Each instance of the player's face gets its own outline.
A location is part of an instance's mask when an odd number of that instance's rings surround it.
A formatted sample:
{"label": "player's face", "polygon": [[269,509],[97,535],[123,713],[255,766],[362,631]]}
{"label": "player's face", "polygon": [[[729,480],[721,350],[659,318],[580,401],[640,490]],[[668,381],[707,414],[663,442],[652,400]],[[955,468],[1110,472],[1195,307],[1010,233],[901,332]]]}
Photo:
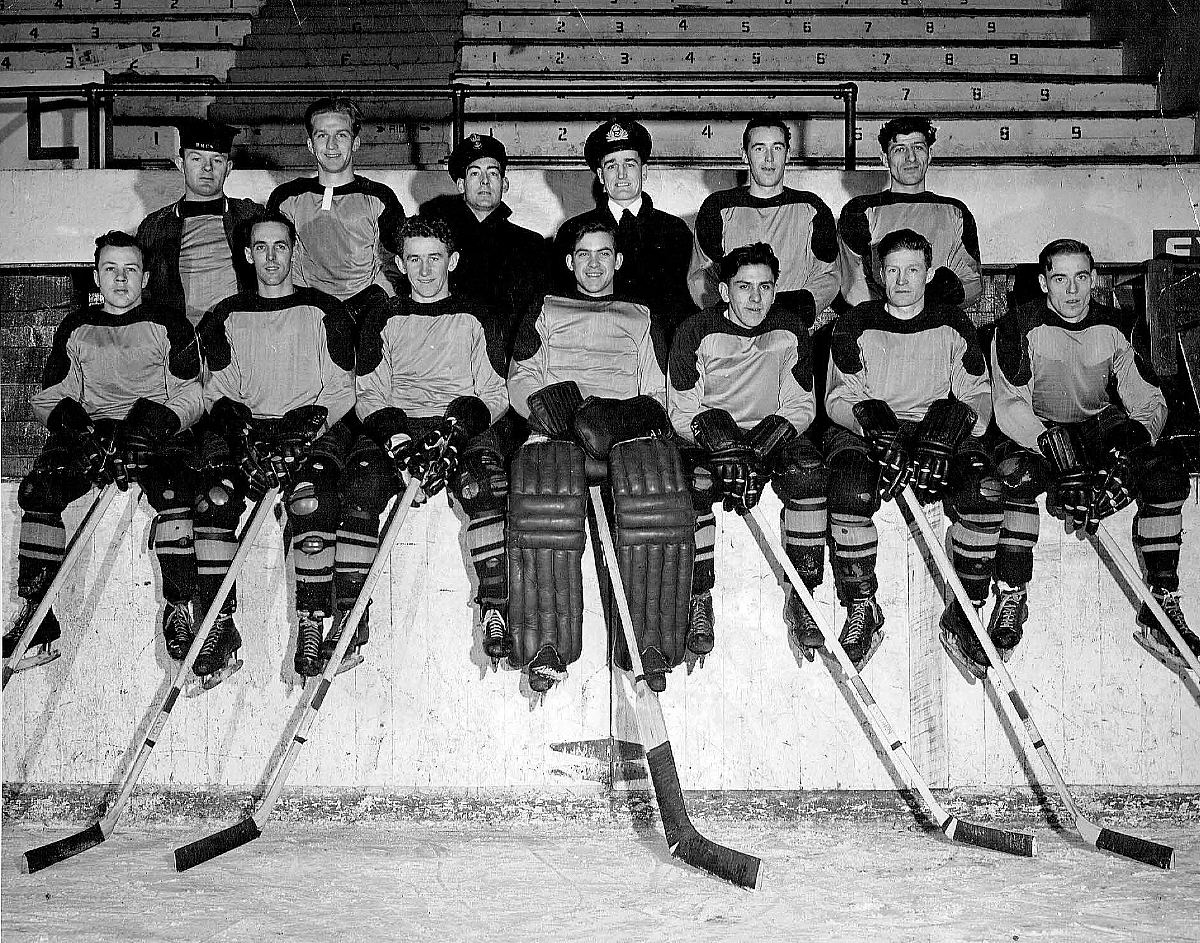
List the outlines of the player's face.
{"label": "player's face", "polygon": [[923,300],[926,285],[932,277],[923,252],[918,250],[897,249],[887,255],[882,262],[882,273],[887,301],[896,307],[909,307]]}
{"label": "player's face", "polygon": [[473,162],[466,169],[464,177],[457,182],[458,189],[471,209],[483,213],[489,213],[498,207],[508,189],[508,182],[496,159],[488,157]]}
{"label": "player's face", "polygon": [[894,136],[884,157],[892,180],[904,186],[915,186],[923,183],[931,160],[930,150],[922,133],[916,132]]}
{"label": "player's face", "polygon": [[1068,321],[1079,320],[1087,314],[1096,274],[1086,255],[1072,253],[1057,255],[1051,261],[1050,270],[1039,275],[1040,286],[1047,298],[1047,307]]}
{"label": "player's face", "polygon": [[719,290],[722,300],[729,305],[729,316],[736,323],[744,327],[751,328],[758,326],[769,313],[775,294],[775,278],[769,266],[764,264],[742,265],[729,283],[720,283]]}
{"label": "player's face", "polygon": [[448,252],[445,244],[439,239],[431,237],[406,238],[398,261],[409,280],[413,299],[420,302],[433,302],[449,297],[449,274],[457,265],[459,257],[458,252]]}
{"label": "player's face", "polygon": [[641,196],[648,170],[635,150],[622,150],[605,155],[596,173],[607,195],[616,202],[626,204],[633,202]]}
{"label": "player's face", "polygon": [[189,199],[214,199],[222,193],[225,181],[231,168],[231,163],[228,155],[206,150],[184,149],[181,161],[181,169],[184,176],[185,194]]}
{"label": "player's face", "polygon": [[316,159],[320,168],[328,173],[335,174],[344,172],[352,168],[353,154],[358,150],[360,139],[353,132],[350,116],[340,112],[328,112],[316,116],[313,120],[313,131],[308,141],[308,149]]}
{"label": "player's face", "polygon": [[247,258],[253,264],[257,279],[263,286],[274,287],[281,285],[290,277],[293,246],[287,228],[280,223],[268,222],[254,225],[250,239],[250,244],[246,251]]}
{"label": "player's face", "polygon": [[620,268],[623,261],[621,254],[616,251],[612,233],[592,232],[584,235],[577,241],[573,254],[567,257],[567,264],[574,274],[579,289],[585,294],[598,297],[611,294],[616,271]]}
{"label": "player's face", "polygon": [[750,133],[745,155],[750,174],[755,184],[763,188],[772,188],[781,184],[786,167],[788,148],[783,131],[777,127],[754,128]]}
{"label": "player's face", "polygon": [[103,297],[105,310],[111,313],[118,313],[131,309],[140,303],[149,274],[144,271],[141,251],[133,247],[106,246],[101,250],[94,277]]}

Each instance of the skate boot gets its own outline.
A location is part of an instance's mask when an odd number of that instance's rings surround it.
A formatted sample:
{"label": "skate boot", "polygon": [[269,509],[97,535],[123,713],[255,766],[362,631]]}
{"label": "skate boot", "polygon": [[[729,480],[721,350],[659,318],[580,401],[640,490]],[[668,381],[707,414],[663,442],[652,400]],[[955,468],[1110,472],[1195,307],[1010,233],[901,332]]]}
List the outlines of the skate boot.
{"label": "skate boot", "polygon": [[785,596],[783,616],[790,637],[808,662],[815,661],[816,651],[824,646],[824,637],[819,627],[811,614],[801,601],[799,595],[789,586]]}
{"label": "skate boot", "polygon": [[701,658],[711,652],[715,646],[714,616],[711,592],[706,591],[691,596],[687,639],[686,644],[687,649]]}
{"label": "skate boot", "polygon": [[[1184,677],[1190,672],[1190,665],[1147,605],[1140,606],[1137,619],[1138,629],[1134,635],[1136,641],[1169,668]],[[1153,589],[1154,596],[1193,653],[1200,657],[1200,640],[1187,624],[1179,599],[1179,594],[1175,592]]]}
{"label": "skate boot", "polygon": [[315,677],[322,673],[322,661],[321,652],[323,637],[323,614],[299,609],[297,613],[298,627],[293,669],[302,677]]}
{"label": "skate boot", "polygon": [[956,600],[944,609],[940,622],[941,631],[940,635],[942,644],[947,653],[969,683],[974,683],[975,679],[983,680],[986,676],[990,662],[978,639],[968,618]]}
{"label": "skate boot", "polygon": [[1008,662],[1014,649],[1020,642],[1023,636],[1023,627],[1028,617],[1027,593],[1025,586],[1011,587],[997,585],[997,602],[988,627],[988,634],[1004,662]]}
{"label": "skate boot", "polygon": [[485,651],[494,663],[506,658],[510,655],[513,648],[513,639],[503,614],[497,608],[491,607],[483,612],[481,622],[481,632]]}
{"label": "skate boot", "polygon": [[667,687],[666,675],[671,669],[663,653],[657,647],[649,647],[641,653],[643,677],[650,690],[656,693],[663,693]]}
{"label": "skate boot", "polygon": [[237,657],[242,641],[241,637],[230,612],[221,611],[207,636],[193,665],[193,672],[200,680],[201,690],[210,690],[228,678],[242,667],[242,661]]}
{"label": "skate boot", "polygon": [[[14,671],[22,671],[49,663],[58,658],[60,654],[55,644],[61,636],[61,627],[52,609],[47,612],[20,661],[12,667]],[[21,597],[22,606],[11,628],[5,632],[3,639],[3,657],[8,660],[15,651],[22,635],[40,600]]]}
{"label": "skate boot", "polygon": [[[359,621],[354,637],[350,642],[337,669],[336,674],[340,674],[356,667],[364,660],[362,649],[369,639],[369,627],[370,605],[369,602]],[[320,673],[324,672],[340,640],[344,623],[354,605],[352,603],[343,609],[334,621],[329,634],[320,645]]]}
{"label": "skate boot", "polygon": [[190,599],[180,602],[168,602],[163,614],[162,629],[168,654],[174,661],[182,661],[186,656],[194,639],[195,633]]}
{"label": "skate boot", "polygon": [[853,600],[849,603],[846,621],[839,637],[839,641],[858,672],[862,669],[878,648],[884,638],[882,630],[884,618],[881,610],[873,595],[865,599]]}
{"label": "skate boot", "polygon": [[537,653],[528,666],[528,676],[530,689],[537,693],[545,693],[556,683],[566,680],[567,674],[567,669],[556,649],[551,645],[544,645]]}

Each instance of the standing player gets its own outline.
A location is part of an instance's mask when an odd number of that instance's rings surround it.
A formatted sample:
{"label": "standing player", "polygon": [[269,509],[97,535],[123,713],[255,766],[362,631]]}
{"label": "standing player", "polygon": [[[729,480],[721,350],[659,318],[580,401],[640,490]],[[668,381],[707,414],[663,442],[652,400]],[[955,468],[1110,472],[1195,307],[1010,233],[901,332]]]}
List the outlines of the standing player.
{"label": "standing player", "polygon": [[[715,522],[712,504],[723,499],[727,510],[746,511],[755,505],[769,480],[783,502],[781,526],[785,550],[810,591],[823,579],[827,477],[819,448],[805,435],[816,414],[810,346],[803,319],[812,320],[812,310],[799,314],[774,303],[779,264],[769,244],[757,243],[737,248],[721,260],[719,290],[723,303],[691,317],[677,331],[671,354],[668,391],[670,418],[677,434],[699,446],[692,458],[693,495],[697,513],[696,552],[687,647],[702,656],[714,648],[713,606]],[[789,588],[783,615],[796,644],[811,658],[823,635],[794,591]],[[811,296],[803,291],[797,295],[811,309]]]}
{"label": "standing player", "polygon": [[145,270],[148,276],[146,296],[159,308],[185,315],[193,328],[211,307],[227,296],[254,287],[254,274],[238,243],[243,226],[262,215],[262,207],[250,200],[225,197],[224,186],[232,167],[230,152],[237,129],[205,120],[191,120],[180,125],[180,154],[177,164],[183,175],[184,197],[148,215],[139,226],[137,236],[145,254]]}
{"label": "standing player", "polygon": [[[995,570],[998,600],[988,632],[1003,655],[1020,641],[1028,611],[1027,596],[1039,526],[1036,496],[1050,487],[1049,506],[1065,518],[1068,528],[1094,531],[1099,520],[1136,501],[1133,537],[1151,590],[1191,648],[1200,655],[1200,640],[1187,625],[1178,599],[1178,567],[1182,535],[1182,506],[1190,491],[1189,477],[1174,450],[1158,441],[1167,419],[1167,405],[1162,393],[1142,376],[1119,312],[1091,299],[1097,275],[1089,246],[1070,238],[1050,242],[1039,255],[1039,282],[1045,298],[1022,306],[1000,321],[992,349],[996,421],[1010,441],[1002,448],[1000,470],[1005,487],[1004,516]],[[1136,639],[1173,669],[1186,670],[1186,663],[1145,605],[1138,613]],[[972,636],[963,646],[980,666],[988,661]]]}
{"label": "standing player", "polygon": [[[930,242],[912,230],[900,230],[880,240],[881,275],[888,300],[864,302],[835,320],[826,404],[831,425],[824,442],[829,469],[829,512],[833,549],[833,569],[840,599],[849,612],[839,641],[859,669],[882,641],[883,614],[875,598],[877,534],[873,519],[882,498],[892,498],[911,481],[919,497],[926,501],[946,495],[953,520],[951,531],[953,565],[976,608],[986,602],[1002,513],[990,455],[979,440],[991,419],[991,391],[984,357],[972,324],[957,307],[926,304],[925,289],[932,276]],[[943,633],[959,637],[971,631],[965,614],[954,601],[942,616]]]}
{"label": "standing player", "polygon": [[909,115],[889,120],[878,134],[884,163],[890,173],[887,190],[854,198],[844,206],[837,225],[841,248],[842,296],[852,306],[873,298],[882,298],[885,292],[873,275],[879,265],[873,255],[880,239],[886,234],[906,227],[923,235],[932,245],[934,274],[926,294],[930,302],[969,306],[977,300],[982,291],[978,237],[974,217],[961,201],[927,191],[925,181],[937,132],[927,118]]}
{"label": "standing player", "polygon": [[811,294],[818,317],[839,292],[837,233],[832,211],[816,194],[787,187],[783,183],[791,140],[791,130],[778,116],[760,116],[749,121],[743,133],[743,155],[749,169],[749,182],[746,186],[715,192],[704,199],[697,216],[695,245],[689,280],[692,297],[703,308],[720,302],[718,261],[736,247],[762,241],[770,245],[781,263],[777,287],[777,301],[799,311],[804,305],[793,300],[793,294],[805,289]]}
{"label": "standing player", "polygon": [[[694,544],[694,513],[664,407],[665,380],[654,353],[649,309],[614,292],[615,277],[623,262],[611,224],[595,220],[580,225],[566,263],[575,276],[575,289],[567,295],[549,295],[522,327],[508,380],[513,409],[529,418],[533,437],[518,452],[512,463],[509,518],[511,615],[515,645],[509,663],[527,668],[531,690],[542,693],[566,677],[567,667],[581,655],[582,611],[581,559],[584,544],[588,475],[607,475],[611,483],[622,576],[629,597],[647,683],[655,692],[665,690],[667,672],[683,659]],[[613,637],[614,659],[628,668],[628,655],[617,632]]]}
{"label": "standing player", "polygon": [[292,222],[297,233],[293,273],[296,288],[313,287],[344,302],[356,325],[370,309],[396,293],[384,272],[389,263],[387,247],[405,214],[394,192],[387,186],[354,173],[354,156],[360,146],[361,114],[353,101],[339,97],[321,99],[310,105],[305,114],[309,151],[317,162],[317,177],[299,178],[276,187],[268,201],[268,208],[281,212]]}
{"label": "standing player", "polygon": [[[344,482],[342,532],[357,558],[346,594],[352,603],[378,548],[378,518],[391,495],[400,487],[402,471],[425,481],[424,492],[430,496],[447,487],[469,518],[466,541],[477,578],[482,637],[485,650],[495,661],[508,656],[513,648],[507,625],[508,581],[505,534],[508,482],[500,443],[492,426],[508,409],[508,394],[503,376],[504,354],[496,338],[484,329],[491,315],[481,302],[450,293],[450,275],[460,260],[450,229],[443,220],[418,216],[405,221],[398,234],[398,262],[411,287],[409,298],[397,298],[375,312],[362,326],[357,367],[357,411],[365,434],[357,441]],[[366,640],[364,618],[354,647]]]}
{"label": "standing player", "polygon": [[[291,273],[296,234],[288,218],[271,212],[251,227],[246,254],[256,270],[256,291],[227,298],[205,316],[200,327],[201,343],[210,373],[204,388],[210,423],[203,450],[206,482],[196,519],[201,594],[212,601],[236,551],[234,531],[248,498],[257,499],[271,486],[282,487],[292,526],[298,629],[294,668],[302,677],[320,674],[323,620],[334,613],[332,585],[335,566],[335,537],[339,519],[338,480],[352,435],[342,419],[353,407],[354,328],[342,303],[317,289],[295,287]],[[222,667],[230,665],[242,639],[233,621],[234,596],[232,592],[194,668],[211,685]]]}
{"label": "standing player", "polygon": [[[166,603],[162,627],[170,657],[182,660],[193,639],[191,601],[196,589],[196,561],[193,549],[192,503],[196,486],[193,450],[186,431],[202,414],[199,355],[194,330],[180,317],[141,301],[148,276],[143,267],[143,252],[133,237],[116,230],[96,239],[95,278],[103,303],[69,315],[58,328],[44,371],[42,389],[32,400],[34,415],[50,430],[50,438],[19,487],[18,502],[23,511],[18,552],[18,592],[26,607],[4,639],[4,658],[9,657],[27,622],[59,569],[66,546],[63,509],[94,486],[102,487],[115,479],[123,489],[134,478],[156,512],[151,539],[158,558]],[[25,668],[57,658],[52,644],[60,637],[60,625],[51,609],[31,640],[37,649],[21,662]]]}
{"label": "standing player", "polygon": [[[583,224],[599,221],[616,228],[616,247],[624,261],[615,279],[615,293],[643,302],[650,309],[663,349],[660,359],[664,366],[671,336],[676,326],[695,310],[687,291],[687,276],[693,236],[684,221],[655,207],[652,198],[644,190],[653,141],[645,128],[638,121],[610,119],[595,129],[585,141],[585,158],[605,196],[596,208],[567,220],[561,227],[555,241],[555,256],[560,259],[571,254],[576,233]],[[572,291],[574,287],[569,273],[561,272],[559,290]]]}

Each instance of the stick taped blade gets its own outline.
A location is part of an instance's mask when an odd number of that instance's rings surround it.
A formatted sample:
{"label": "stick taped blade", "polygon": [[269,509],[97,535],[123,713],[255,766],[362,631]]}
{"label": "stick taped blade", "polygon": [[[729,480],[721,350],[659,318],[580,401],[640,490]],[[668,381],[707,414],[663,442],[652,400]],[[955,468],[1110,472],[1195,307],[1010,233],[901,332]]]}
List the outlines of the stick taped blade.
{"label": "stick taped blade", "polygon": [[98,822],[85,830],[25,852],[23,870],[27,873],[35,873],[87,850],[105,841],[106,837]]}
{"label": "stick taped blade", "polygon": [[963,843],[1020,856],[1033,857],[1036,853],[1036,838],[1030,834],[1006,830],[961,820],[957,820],[952,838]]}
{"label": "stick taped blade", "polygon": [[1097,848],[1167,870],[1173,869],[1174,864],[1174,848],[1107,828],[1101,828],[1095,843]]}
{"label": "stick taped blade", "polygon": [[246,844],[260,837],[261,832],[253,818],[246,818],[238,823],[175,850],[175,860],[177,871],[184,871],[227,852]]}

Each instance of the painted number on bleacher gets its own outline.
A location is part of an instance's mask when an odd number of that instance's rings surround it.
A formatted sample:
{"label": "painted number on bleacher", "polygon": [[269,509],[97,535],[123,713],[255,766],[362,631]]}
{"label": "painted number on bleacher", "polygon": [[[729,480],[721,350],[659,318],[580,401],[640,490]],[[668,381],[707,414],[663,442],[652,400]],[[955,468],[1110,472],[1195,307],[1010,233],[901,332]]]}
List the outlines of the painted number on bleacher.
{"label": "painted number on bleacher", "polygon": [[994,21],[988,21],[986,25],[986,32],[989,34],[994,34],[996,31],[996,25]]}
{"label": "painted number on bleacher", "polygon": [[559,127],[557,140],[564,142],[567,140],[567,133],[568,129],[565,127]]}
{"label": "painted number on bleacher", "polygon": [[823,52],[818,52],[815,57],[816,65],[822,65],[826,64],[826,54]]}
{"label": "painted number on bleacher", "polygon": [[934,29],[934,23],[931,21],[926,21],[925,26],[925,32],[928,34],[933,34],[935,30]]}
{"label": "painted number on bleacher", "polygon": [[555,64],[560,65],[565,64],[565,52],[560,51],[555,54]]}
{"label": "painted number on bleacher", "polygon": [[807,34],[812,32],[812,21],[804,21],[802,25],[802,32]]}
{"label": "painted number on bleacher", "polygon": [[622,52],[620,55],[620,65],[628,65],[630,62],[630,54],[626,52]]}
{"label": "painted number on bleacher", "polygon": [[856,142],[863,140],[862,128],[856,125],[854,138]]}
{"label": "painted number on bleacher", "polygon": [[972,101],[982,101],[982,87],[972,87],[971,91]]}
{"label": "painted number on bleacher", "polygon": [[621,20],[616,20],[614,26],[615,24],[615,32],[620,33],[624,33],[624,22]]}
{"label": "painted number on bleacher", "polygon": [[999,131],[999,137],[1001,141],[1010,141],[1010,130],[1009,126],[1000,126]]}
{"label": "painted number on bleacher", "polygon": [[711,139],[713,136],[713,131],[711,125],[705,125],[701,131],[701,135],[707,138]]}
{"label": "painted number on bleacher", "polygon": [[689,31],[688,22],[686,18],[679,20],[678,27],[679,31]]}
{"label": "painted number on bleacher", "polygon": [[34,39],[38,39],[39,34],[39,30],[35,27],[36,28],[31,29],[29,33],[30,37]]}
{"label": "painted number on bleacher", "polygon": [[1015,66],[1019,65],[1019,53],[1011,53],[1009,56],[1010,65]]}
{"label": "painted number on bleacher", "polygon": [[558,19],[556,22],[556,32],[561,33],[565,32],[565,21],[562,19]]}
{"label": "painted number on bleacher", "polygon": [[11,69],[11,61],[9,57],[5,56],[0,61],[0,69],[7,70]]}
{"label": "painted number on bleacher", "polygon": [[688,51],[683,58],[686,62],[694,64],[694,51]]}
{"label": "painted number on bleacher", "polygon": [[1044,102],[1049,102],[1051,97],[1049,88],[1041,88],[1039,94],[1040,100]]}
{"label": "painted number on bleacher", "polygon": [[907,101],[909,100],[911,92],[911,88],[905,87],[901,89],[903,94],[902,100]]}
{"label": "painted number on bleacher", "polygon": [[1072,126],[1071,131],[1071,135],[1072,139],[1078,140],[1082,138],[1082,130],[1081,126]]}
{"label": "painted number on bleacher", "polygon": [[761,65],[761,54],[758,52],[754,52],[752,55],[752,65]]}
{"label": "painted number on bleacher", "polygon": [[749,33],[751,30],[750,21],[741,21],[741,33]]}
{"label": "painted number on bleacher", "polygon": [[947,53],[945,56],[945,64],[948,66],[954,66],[954,53]]}
{"label": "painted number on bleacher", "polygon": [[871,32],[872,21],[864,21],[864,34]]}
{"label": "painted number on bleacher", "polygon": [[891,53],[887,51],[882,52],[883,60],[883,64],[886,65],[890,62]]}

